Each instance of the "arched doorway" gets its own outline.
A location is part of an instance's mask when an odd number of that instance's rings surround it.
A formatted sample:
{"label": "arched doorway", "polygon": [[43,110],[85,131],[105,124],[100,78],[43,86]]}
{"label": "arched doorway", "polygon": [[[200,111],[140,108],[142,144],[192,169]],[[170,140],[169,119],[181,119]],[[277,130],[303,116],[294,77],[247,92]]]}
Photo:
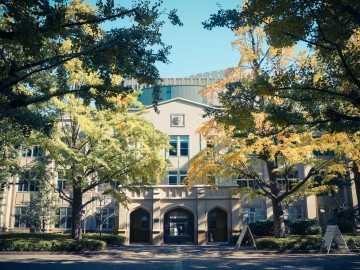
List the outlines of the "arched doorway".
{"label": "arched doorway", "polygon": [[164,243],[173,243],[177,244],[184,243],[194,243],[194,215],[189,211],[185,209],[181,208],[176,208],[165,213],[164,218]]}
{"label": "arched doorway", "polygon": [[208,242],[227,242],[228,240],[227,216],[227,213],[223,210],[219,208],[215,208],[209,212],[208,215]]}
{"label": "arched doorway", "polygon": [[130,243],[134,243],[138,242],[145,243],[150,243],[150,213],[144,209],[140,208],[131,213],[130,216]]}

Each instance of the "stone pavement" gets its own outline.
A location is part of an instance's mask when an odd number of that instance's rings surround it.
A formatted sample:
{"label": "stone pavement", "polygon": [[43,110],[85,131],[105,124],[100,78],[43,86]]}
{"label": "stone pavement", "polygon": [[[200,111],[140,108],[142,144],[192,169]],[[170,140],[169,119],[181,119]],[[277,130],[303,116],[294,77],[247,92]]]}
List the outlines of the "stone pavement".
{"label": "stone pavement", "polygon": [[71,253],[27,252],[0,252],[0,270],[20,270],[34,269],[38,270],[77,269],[83,270],[112,269],[141,270],[152,270],[169,269],[173,270],[218,269],[323,269],[340,269],[344,270],[351,269],[360,269],[360,254],[354,254],[280,254],[273,252],[260,252],[245,250],[235,251],[233,247],[225,246],[139,246],[131,245],[98,252]]}

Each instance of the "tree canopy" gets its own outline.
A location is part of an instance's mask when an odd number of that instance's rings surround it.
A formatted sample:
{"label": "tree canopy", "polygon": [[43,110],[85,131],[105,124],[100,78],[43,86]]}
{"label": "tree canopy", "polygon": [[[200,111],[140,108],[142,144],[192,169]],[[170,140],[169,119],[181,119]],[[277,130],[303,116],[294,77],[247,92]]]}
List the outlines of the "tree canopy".
{"label": "tree canopy", "polygon": [[[129,106],[142,106],[136,100],[136,93],[116,99],[116,112],[109,109],[99,110],[93,107],[84,105],[82,101],[71,95],[67,95],[61,100],[57,98],[52,99],[54,106],[59,115],[59,120],[57,126],[50,137],[44,137],[39,144],[44,147],[47,153],[45,157],[49,164],[54,164],[55,173],[62,175],[62,179],[66,179],[66,189],[58,189],[59,197],[70,204],[72,208],[72,234],[74,238],[81,239],[81,227],[82,211],[86,206],[95,201],[102,195],[109,194],[120,203],[126,204],[128,198],[125,191],[133,191],[138,192],[140,188],[157,182],[163,175],[166,170],[167,163],[160,151],[168,148],[168,137],[155,129],[150,122],[146,121],[141,115],[144,111],[128,112]],[[87,193],[92,193],[92,196],[83,196]],[[100,193],[93,193],[97,188]]]}
{"label": "tree canopy", "polygon": [[[279,106],[275,104],[268,106],[269,119],[282,120],[284,125],[315,125],[320,129],[326,129],[332,131],[340,131],[347,130],[351,132],[359,131],[360,113],[359,47],[360,21],[360,7],[358,1],[332,1],[328,0],[314,1],[290,1],[266,0],[254,1],[250,0],[245,2],[243,6],[237,9],[227,10],[220,9],[217,14],[213,14],[208,21],[204,23],[204,27],[208,29],[219,26],[237,30],[246,27],[263,27],[268,43],[275,48],[284,48],[295,45],[307,45],[310,50],[297,59],[280,74],[266,72],[262,75],[263,85],[270,95],[280,97],[287,101]],[[293,110],[297,106],[302,110]]]}
{"label": "tree canopy", "polygon": [[[359,158],[358,143],[354,144],[348,134],[319,132],[307,126],[292,125],[273,117],[271,108],[277,107],[302,116],[306,115],[310,119],[302,105],[298,103],[289,103],[289,99],[274,93],[271,88],[278,78],[285,78],[289,68],[299,57],[295,52],[294,47],[276,48],[268,44],[263,27],[246,26],[234,31],[240,38],[233,43],[235,47],[239,49],[241,56],[239,66],[229,70],[225,80],[215,85],[208,87],[203,94],[207,96],[217,96],[221,105],[221,109],[215,108],[207,109],[207,115],[215,117],[205,124],[198,130],[208,141],[208,148],[203,151],[192,160],[188,174],[189,187],[197,181],[203,181],[214,186],[213,176],[232,181],[239,178],[240,188],[232,191],[247,194],[249,201],[258,196],[269,199],[273,207],[274,231],[276,237],[285,237],[284,208],[292,202],[309,194],[328,193],[337,192],[337,187],[330,182],[341,175],[345,175],[348,169],[347,164],[342,158],[346,155],[350,158]],[[249,179],[255,184],[244,186],[242,180]],[[318,153],[329,153],[328,159],[323,157]],[[359,135],[353,134],[354,138]]]}
{"label": "tree canopy", "polygon": [[[32,106],[47,101],[51,98],[69,93],[75,93],[85,101],[97,100],[97,105],[104,104],[108,97],[115,96],[129,89],[123,85],[122,81],[128,78],[134,78],[140,83],[157,85],[159,78],[159,73],[154,64],[158,61],[166,63],[170,48],[162,42],[160,30],[164,22],[162,16],[166,15],[173,24],[182,25],[174,10],[168,11],[161,9],[161,0],[152,5],[147,1],[136,1],[131,8],[115,5],[113,0],[97,1],[96,7],[90,5],[81,0],[68,1],[64,0],[46,1],[27,0],[23,1],[6,1],[1,4],[0,23],[1,27],[0,36],[0,120],[5,119],[22,125],[34,128],[50,128],[47,108]],[[86,72],[94,72],[101,81],[91,82],[84,84],[74,84],[71,89],[62,86],[67,80],[67,73],[62,66],[72,60],[80,60],[82,69]],[[113,27],[107,31],[102,28],[103,22],[113,22]],[[115,85],[110,82],[114,75],[121,76],[119,83]]]}

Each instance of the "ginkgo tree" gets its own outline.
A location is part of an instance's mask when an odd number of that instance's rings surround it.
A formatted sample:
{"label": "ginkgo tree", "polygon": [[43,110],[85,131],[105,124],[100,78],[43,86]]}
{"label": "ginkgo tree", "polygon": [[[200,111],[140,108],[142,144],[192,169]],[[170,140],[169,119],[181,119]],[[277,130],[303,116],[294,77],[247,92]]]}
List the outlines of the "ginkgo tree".
{"label": "ginkgo tree", "polygon": [[[44,104],[53,97],[65,95],[70,92],[80,95],[85,100],[97,99],[98,103],[106,103],[108,96],[115,96],[130,89],[123,84],[114,85],[110,83],[111,74],[121,75],[124,79],[128,78],[135,79],[140,83],[156,85],[159,79],[159,73],[155,65],[158,62],[168,63],[167,57],[171,48],[162,42],[161,29],[167,17],[172,24],[182,25],[176,14],[176,10],[167,10],[162,8],[162,1],[155,1],[139,0],[130,2],[105,0],[92,1],[76,0],[23,0],[21,1],[1,1],[0,6],[0,119],[8,119],[23,126],[39,129],[47,129],[51,120],[46,112],[47,107],[34,109],[34,105]],[[89,71],[96,71],[103,80],[102,84],[86,84],[76,85],[72,89],[64,88],[60,85],[54,86],[54,77],[66,77],[66,73],[60,66],[74,59],[79,59],[83,68]],[[108,23],[107,27],[103,27],[104,23]]]}
{"label": "ginkgo tree", "polygon": [[[303,110],[301,104],[295,103],[289,103],[289,100],[272,94],[271,85],[282,76],[297,57],[292,47],[277,49],[267,44],[262,27],[246,26],[234,32],[240,37],[234,44],[239,50],[241,54],[239,66],[230,70],[228,75],[223,82],[208,88],[204,91],[204,95],[217,97],[222,109],[207,109],[207,115],[215,117],[205,124],[198,130],[209,142],[213,147],[204,150],[192,160],[188,174],[188,180],[190,188],[196,181],[203,181],[214,186],[213,177],[228,179],[241,178],[254,179],[256,185],[245,189],[240,188],[233,192],[240,192],[247,191],[250,200],[257,196],[267,198],[272,204],[274,223],[274,237],[285,237],[284,207],[293,201],[308,194],[327,193],[337,188],[327,183],[337,175],[346,173],[346,163],[341,161],[342,151],[337,147],[344,142],[339,133],[331,134],[324,133],[318,138],[313,136],[319,133],[307,128],[296,127],[271,119],[268,109],[273,105],[287,107],[294,112]],[[325,160],[314,155],[312,151],[336,151],[337,155]],[[294,177],[297,167],[302,163],[305,167],[305,174]],[[265,174],[260,176],[259,164],[264,167]],[[318,181],[317,175],[323,175],[321,182]]]}
{"label": "ginkgo tree", "polygon": [[[261,135],[263,131],[270,132],[273,124],[265,120],[265,116],[259,112],[251,115],[255,123],[254,131],[262,131],[258,134],[250,132],[245,136],[237,136],[234,128],[212,120],[206,123],[198,130],[209,142],[209,147],[197,155],[192,161],[188,173],[189,188],[196,182],[202,181],[215,187],[214,177],[231,180],[236,179],[254,179],[255,186],[240,187],[231,191],[235,193],[241,193],[251,201],[256,197],[267,198],[271,203],[273,211],[275,237],[285,237],[284,208],[292,202],[309,194],[326,193],[336,190],[336,186],[326,184],[339,172],[345,174],[346,165],[338,162],[337,155],[328,160],[314,156],[313,151],[333,151],[335,147],[335,141],[342,142],[334,138],[331,143],[326,143],[326,137],[315,138],[312,132],[297,133],[289,128],[270,136]],[[299,164],[303,164],[305,168],[305,175],[293,176],[298,169]],[[323,175],[321,184],[314,176]],[[265,169],[264,175],[261,169],[261,164]]]}
{"label": "ginkgo tree", "polygon": [[166,168],[167,163],[160,150],[168,148],[168,137],[154,128],[152,124],[142,117],[143,110],[133,113],[128,111],[130,106],[142,106],[136,101],[137,92],[113,100],[116,111],[108,109],[99,110],[92,106],[85,106],[82,100],[72,95],[68,95],[61,99],[53,98],[53,108],[59,115],[58,123],[50,137],[45,137],[41,140],[41,144],[46,150],[46,158],[49,164],[53,164],[55,171],[62,174],[67,181],[65,190],[58,189],[59,197],[70,204],[72,208],[72,234],[73,238],[80,240],[82,236],[81,228],[82,212],[86,206],[99,199],[97,196],[83,196],[100,186],[108,186],[99,195],[109,194],[120,203],[126,204],[127,199],[126,190],[138,191],[141,186],[152,184],[161,178]]}

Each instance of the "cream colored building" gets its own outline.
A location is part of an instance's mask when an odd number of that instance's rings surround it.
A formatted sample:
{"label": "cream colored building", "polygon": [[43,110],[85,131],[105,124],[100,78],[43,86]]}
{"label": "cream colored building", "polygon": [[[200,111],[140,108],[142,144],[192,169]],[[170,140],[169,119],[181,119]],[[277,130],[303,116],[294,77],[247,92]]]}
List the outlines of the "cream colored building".
{"label": "cream colored building", "polygon": [[[251,179],[231,180],[216,179],[219,188],[212,190],[209,186],[198,185],[188,191],[181,181],[186,175],[191,159],[198,153],[206,147],[206,141],[196,131],[201,124],[209,119],[203,118],[204,110],[208,106],[198,93],[204,80],[200,80],[196,85],[196,78],[183,85],[171,85],[172,80],[168,80],[169,85],[161,87],[161,95],[165,101],[160,102],[158,107],[159,113],[155,112],[150,105],[148,112],[144,117],[153,123],[155,128],[169,135],[170,143],[175,149],[169,152],[164,150],[164,157],[172,163],[167,175],[159,185],[142,191],[138,194],[129,192],[130,203],[126,208],[109,200],[103,208],[103,215],[109,217],[103,229],[126,236],[128,243],[144,243],[156,245],[176,243],[189,243],[202,245],[212,242],[228,242],[232,236],[239,233],[244,224],[258,220],[272,219],[272,209],[270,203],[262,199],[256,199],[249,203],[241,195],[232,195],[228,192],[233,186],[254,184]],[[3,202],[1,206],[0,225],[10,230],[26,229],[26,225],[21,218],[26,216],[26,208],[30,199],[31,192],[36,192],[36,182],[27,182],[27,186],[17,184],[8,186],[3,191]],[[286,218],[293,220],[300,219],[317,219],[326,224],[332,210],[336,205],[333,199],[329,197],[308,196],[303,200],[299,200],[286,210]],[[60,221],[49,226],[50,231],[70,229],[71,207],[66,203],[61,201],[57,214]],[[98,230],[95,217],[98,212],[100,205],[89,205],[84,214],[86,219],[86,229],[94,231]],[[348,188],[341,194],[347,206],[357,206],[353,188]],[[24,165],[36,156],[41,154],[39,149],[34,148],[22,155],[21,161]],[[298,164],[295,177],[302,178],[309,168]],[[66,179],[57,176],[53,181],[61,188]],[[144,90],[142,98],[148,100],[150,88]],[[259,165],[258,170],[262,172],[262,177],[267,178],[266,171]],[[19,183],[19,179],[13,178],[14,183]],[[175,78],[172,83],[180,83]],[[217,80],[213,79],[211,83]]]}

